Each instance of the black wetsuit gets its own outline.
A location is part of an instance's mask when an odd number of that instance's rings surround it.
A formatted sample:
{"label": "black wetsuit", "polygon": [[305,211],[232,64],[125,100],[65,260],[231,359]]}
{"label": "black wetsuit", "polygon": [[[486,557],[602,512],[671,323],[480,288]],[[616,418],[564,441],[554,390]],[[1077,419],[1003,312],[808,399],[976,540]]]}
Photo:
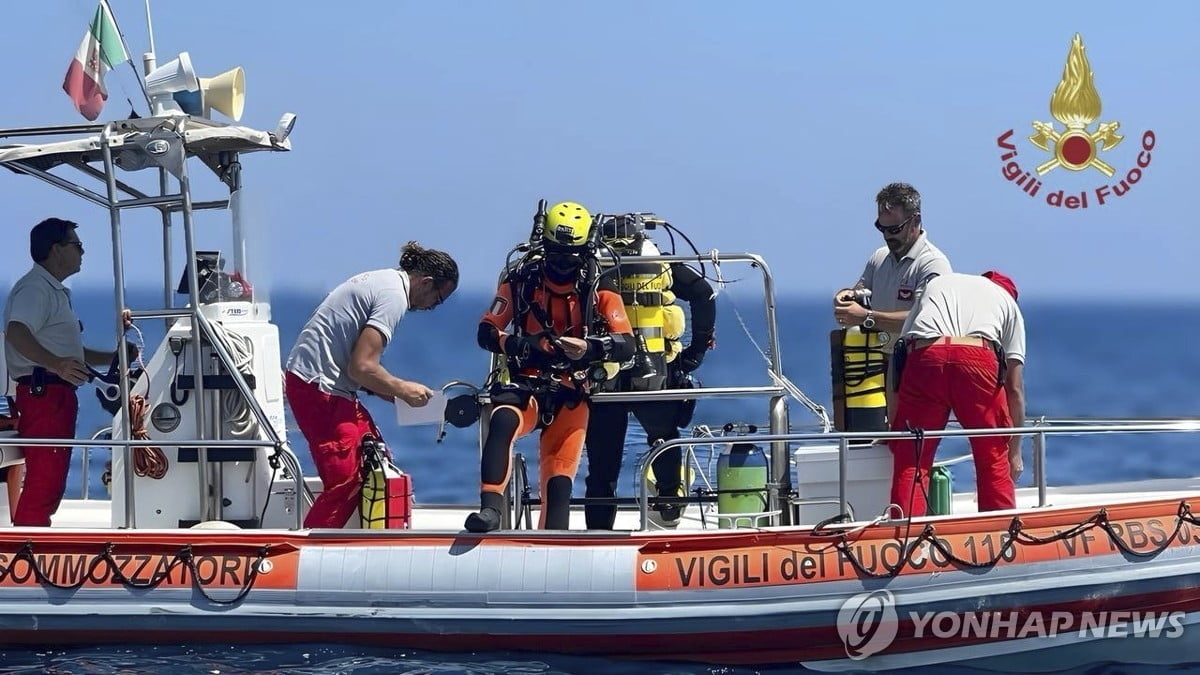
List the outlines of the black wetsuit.
{"label": "black wetsuit", "polygon": [[[622,462],[629,413],[633,413],[643,428],[651,445],[659,441],[678,438],[680,425],[685,425],[686,403],[682,401],[664,401],[637,403],[601,403],[593,400],[586,436],[588,472],[586,480],[586,497],[615,497]],[[682,263],[671,264],[672,289],[678,300],[686,301],[690,307],[692,340],[687,350],[700,353],[699,359],[712,344],[715,324],[715,301],[711,286],[696,270]],[[681,448],[677,447],[663,452],[652,465],[656,481],[656,490],[659,496],[677,496],[680,488],[681,466]],[[611,530],[615,522],[616,505],[587,505],[585,509],[586,528]],[[682,354],[668,365],[667,388],[679,388],[686,377],[682,364],[684,359]],[[622,380],[617,390],[627,390]],[[626,380],[629,376],[623,372],[618,377]]]}

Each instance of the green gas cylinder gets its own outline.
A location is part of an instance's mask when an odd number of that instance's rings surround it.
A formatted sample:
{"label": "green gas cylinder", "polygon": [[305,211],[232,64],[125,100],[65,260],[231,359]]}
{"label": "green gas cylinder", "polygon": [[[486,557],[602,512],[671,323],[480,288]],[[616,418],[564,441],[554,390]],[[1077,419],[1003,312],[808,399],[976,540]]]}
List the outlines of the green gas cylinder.
{"label": "green gas cylinder", "polygon": [[929,497],[927,510],[929,515],[947,515],[952,513],[953,477],[950,467],[943,465],[937,465],[931,470]]}
{"label": "green gas cylinder", "polygon": [[[734,443],[719,457],[717,468],[718,514],[756,514],[766,511],[767,505],[766,485],[768,477],[768,464],[766,456],[762,449],[750,443]],[[718,515],[718,527],[723,528],[734,528],[742,526],[757,526],[758,518],[723,518]]]}

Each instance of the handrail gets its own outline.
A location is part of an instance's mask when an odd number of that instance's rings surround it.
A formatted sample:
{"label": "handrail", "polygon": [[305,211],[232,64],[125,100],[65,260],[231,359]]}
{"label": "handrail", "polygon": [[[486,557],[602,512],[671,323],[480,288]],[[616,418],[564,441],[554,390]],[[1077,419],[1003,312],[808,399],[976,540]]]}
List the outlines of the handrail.
{"label": "handrail", "polygon": [[14,128],[0,130],[0,138],[4,138],[24,136],[44,136],[53,135],[86,134],[98,132],[105,128],[105,123],[99,124],[73,124]]}
{"label": "handrail", "polygon": [[[846,462],[850,441],[879,441],[912,439],[915,435],[909,431],[891,432],[875,432],[798,433],[714,436],[698,444],[696,438],[684,437],[660,442],[638,458],[637,474],[644,479],[635,482],[639,508],[640,530],[648,529],[649,499],[645,478],[652,463],[666,450],[687,445],[703,445],[743,443],[781,443],[786,447],[789,442],[836,441],[839,446],[839,513],[846,513]],[[1082,435],[1108,433],[1160,433],[1200,431],[1200,419],[1177,418],[1171,420],[1140,423],[1117,423],[1056,427],[1046,425],[982,429],[948,429],[922,431],[924,438],[943,438],[985,436],[1008,436],[1017,435],[1034,437],[1035,481],[1038,487],[1039,507],[1046,505],[1046,490],[1044,466],[1044,448],[1046,435]],[[778,460],[773,456],[771,460],[773,465]],[[784,457],[782,461],[786,464],[789,458]]]}
{"label": "handrail", "polygon": [[126,448],[149,447],[190,447],[203,445],[214,448],[274,447],[275,443],[266,439],[180,439],[176,440],[164,439],[90,439],[38,438],[0,437],[0,447],[65,447],[115,447]]}
{"label": "handrail", "polygon": [[[90,499],[90,477],[89,477],[90,465],[91,447],[85,447],[82,458],[81,471],[82,494],[81,498],[85,500]],[[91,440],[98,440],[106,433],[111,439],[112,429],[111,424],[110,426],[99,429],[91,435]]]}

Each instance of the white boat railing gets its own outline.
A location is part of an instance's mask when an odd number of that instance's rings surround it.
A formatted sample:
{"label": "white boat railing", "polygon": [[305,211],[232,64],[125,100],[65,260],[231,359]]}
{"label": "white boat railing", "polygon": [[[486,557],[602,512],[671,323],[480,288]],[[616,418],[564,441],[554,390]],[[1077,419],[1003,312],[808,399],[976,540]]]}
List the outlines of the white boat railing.
{"label": "white boat railing", "polygon": [[[1032,426],[988,429],[952,429],[921,431],[923,438],[968,438],[974,436],[1031,436],[1033,440],[1033,479],[1038,491],[1038,508],[1047,506],[1046,459],[1046,439],[1052,435],[1068,436],[1118,433],[1127,434],[1198,432],[1200,428],[1200,419],[1151,420],[1147,419],[1113,420],[1093,420],[1075,419],[1053,420],[1038,418]],[[728,435],[705,440],[709,443],[733,444],[738,443],[768,443],[786,448],[789,443],[818,442],[834,442],[838,443],[839,481],[838,505],[840,514],[847,514],[848,453],[852,443],[868,443],[893,440],[912,440],[915,436],[913,431],[895,432],[854,432],[762,434]],[[696,445],[696,438],[680,438],[658,443],[638,459],[637,475],[646,477],[654,459],[670,448]],[[768,500],[765,513],[773,512],[771,526],[791,524],[785,520],[790,509],[784,507],[783,484],[767,484]],[[641,531],[649,528],[649,494],[646,489],[646,479],[636,482],[636,490]],[[781,459],[787,465],[786,450]],[[772,456],[772,463],[781,461]]]}

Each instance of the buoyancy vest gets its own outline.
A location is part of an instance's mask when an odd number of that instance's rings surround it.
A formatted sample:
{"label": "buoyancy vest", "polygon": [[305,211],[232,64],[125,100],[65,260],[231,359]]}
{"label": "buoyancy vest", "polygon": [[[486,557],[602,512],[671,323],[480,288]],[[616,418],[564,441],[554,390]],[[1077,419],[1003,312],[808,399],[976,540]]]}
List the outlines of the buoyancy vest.
{"label": "buoyancy vest", "polygon": [[[501,298],[507,294],[511,307],[511,323],[513,336],[584,337],[599,330],[594,303],[585,301],[592,290],[582,278],[573,286],[554,288],[544,280],[540,258],[525,262],[508,273],[501,287]],[[519,362],[511,357],[501,357],[501,366],[495,380],[502,383],[510,382],[513,376],[553,380],[579,388],[584,378],[578,363],[550,352],[534,352],[529,359]],[[508,321],[503,308],[495,307],[483,318],[501,330]]]}

